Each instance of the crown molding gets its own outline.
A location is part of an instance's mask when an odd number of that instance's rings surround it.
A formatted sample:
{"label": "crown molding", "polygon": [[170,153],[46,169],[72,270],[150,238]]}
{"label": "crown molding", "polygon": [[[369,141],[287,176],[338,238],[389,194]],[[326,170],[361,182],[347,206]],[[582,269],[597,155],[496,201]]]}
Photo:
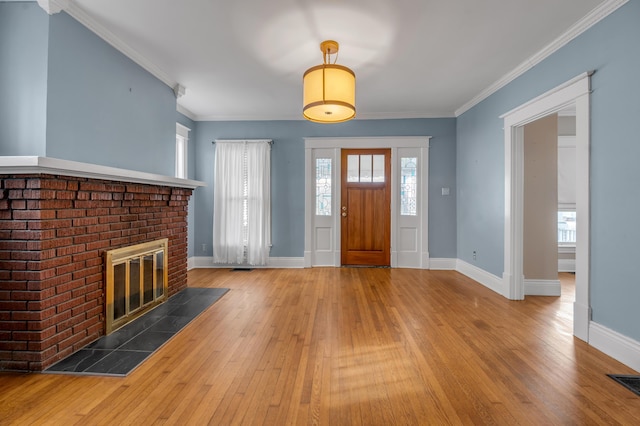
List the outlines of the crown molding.
{"label": "crown molding", "polygon": [[174,93],[177,99],[178,99],[184,95],[186,91],[186,88],[178,83],[173,88]]}
{"label": "crown molding", "polygon": [[562,35],[546,46],[531,57],[523,62],[510,72],[502,77],[455,111],[455,117],[458,117],[490,96],[538,64],[610,14],[629,1],[627,0],[607,0],[595,8],[588,14],[571,27]]}
{"label": "crown molding", "polygon": [[71,0],[37,0],[38,5],[43,9],[50,15],[56,14],[66,9],[70,6]]}
{"label": "crown molding", "polygon": [[407,112],[392,112],[370,113],[362,113],[357,115],[357,119],[369,120],[370,119],[407,119],[430,118],[451,118],[455,117],[454,113],[449,111],[444,112],[437,112],[433,113],[414,111]]}
{"label": "crown molding", "polygon": [[195,115],[194,121],[297,121],[304,120],[301,114],[299,115],[282,115],[278,116],[260,115]]}
{"label": "crown molding", "polygon": [[52,1],[68,1],[69,5],[64,9],[69,15],[82,24],[116,49],[164,83],[173,89],[179,84],[161,69],[133,48],[120,39],[110,31],[105,28],[92,18],[78,6],[68,0],[49,0]]}
{"label": "crown molding", "polygon": [[187,117],[193,121],[199,121],[197,116],[192,112],[188,109],[179,104],[176,104],[176,111]]}

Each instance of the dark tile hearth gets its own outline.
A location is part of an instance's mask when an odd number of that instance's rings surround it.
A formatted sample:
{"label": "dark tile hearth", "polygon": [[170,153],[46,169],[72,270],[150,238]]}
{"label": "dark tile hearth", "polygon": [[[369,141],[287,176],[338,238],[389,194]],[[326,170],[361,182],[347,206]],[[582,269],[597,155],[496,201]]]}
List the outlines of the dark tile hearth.
{"label": "dark tile hearth", "polygon": [[222,288],[187,288],[172,297],[164,303],[109,335],[101,338],[45,370],[46,373],[125,376],[139,365],[148,357],[200,314],[224,295],[230,289]]}

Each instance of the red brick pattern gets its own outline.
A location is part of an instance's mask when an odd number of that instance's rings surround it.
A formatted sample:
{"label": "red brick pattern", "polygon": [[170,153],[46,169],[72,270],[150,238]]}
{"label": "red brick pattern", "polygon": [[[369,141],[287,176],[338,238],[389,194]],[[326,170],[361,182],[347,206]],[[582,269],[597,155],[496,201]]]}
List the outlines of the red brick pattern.
{"label": "red brick pattern", "polygon": [[0,175],[0,370],[40,371],[98,338],[105,333],[104,294],[104,251],[163,238],[169,238],[169,296],[187,287],[187,206],[192,190],[180,188],[50,175]]}

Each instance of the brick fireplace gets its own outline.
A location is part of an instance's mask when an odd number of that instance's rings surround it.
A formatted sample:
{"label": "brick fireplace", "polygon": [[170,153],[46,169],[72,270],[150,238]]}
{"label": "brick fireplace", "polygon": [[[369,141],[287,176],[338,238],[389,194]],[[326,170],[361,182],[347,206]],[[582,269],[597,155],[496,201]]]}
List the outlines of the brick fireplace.
{"label": "brick fireplace", "polygon": [[40,371],[105,334],[105,288],[104,253],[109,250],[164,238],[168,238],[168,295],[173,295],[187,286],[187,224],[188,202],[193,190],[200,182],[38,157],[12,157],[16,159],[31,159],[18,161],[23,167],[0,167],[0,370]]}

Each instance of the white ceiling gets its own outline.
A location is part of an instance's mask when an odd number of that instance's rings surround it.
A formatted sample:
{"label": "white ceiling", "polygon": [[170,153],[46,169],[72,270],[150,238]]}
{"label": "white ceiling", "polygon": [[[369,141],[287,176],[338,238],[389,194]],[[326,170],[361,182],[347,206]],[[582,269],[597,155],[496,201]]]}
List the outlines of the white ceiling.
{"label": "white ceiling", "polygon": [[338,63],[352,68],[357,76],[357,118],[451,117],[464,110],[514,72],[536,64],[530,60],[558,45],[557,38],[567,40],[574,29],[592,19],[609,0],[292,0],[73,0],[66,10],[171,86],[178,83],[187,89],[177,103],[193,118],[202,120],[301,119],[302,75],[307,68],[323,62],[318,43],[328,38],[340,42]]}

